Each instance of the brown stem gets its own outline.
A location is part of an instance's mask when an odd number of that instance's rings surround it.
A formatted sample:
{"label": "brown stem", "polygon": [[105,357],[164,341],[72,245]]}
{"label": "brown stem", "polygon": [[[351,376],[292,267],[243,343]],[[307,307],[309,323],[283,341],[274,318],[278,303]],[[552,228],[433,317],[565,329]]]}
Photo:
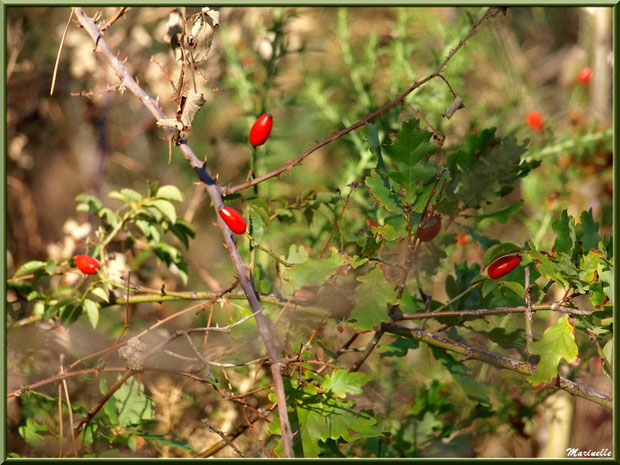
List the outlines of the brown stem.
{"label": "brown stem", "polygon": [[97,403],[88,413],[81,421],[79,425],[75,429],[75,436],[77,437],[90,422],[94,416],[98,413],[103,406],[110,398],[124,383],[128,378],[134,374],[134,370],[128,370],[108,391]]}
{"label": "brown stem", "polygon": [[[469,359],[478,360],[502,368],[528,375],[533,374],[536,370],[536,366],[527,362],[517,360],[497,354],[472,347],[447,339],[440,335],[417,329],[409,328],[392,323],[384,323],[381,328],[387,332],[400,336],[421,341],[433,346],[442,348],[462,355]],[[606,395],[596,392],[588,386],[567,379],[559,376],[558,387],[576,396],[581,397],[609,409],[613,409],[613,400]]]}

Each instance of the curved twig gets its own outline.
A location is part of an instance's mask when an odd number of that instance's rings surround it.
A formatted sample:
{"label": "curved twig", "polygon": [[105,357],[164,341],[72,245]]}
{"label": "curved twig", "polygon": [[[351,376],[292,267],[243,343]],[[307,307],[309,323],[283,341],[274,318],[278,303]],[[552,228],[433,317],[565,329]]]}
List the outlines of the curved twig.
{"label": "curved twig", "polygon": [[337,132],[328,137],[317,142],[293,160],[289,161],[280,167],[270,172],[235,186],[221,188],[221,193],[225,196],[249,188],[267,180],[278,176],[286,171],[290,171],[294,167],[301,164],[304,159],[322,147],[357,129],[401,102],[412,92],[431,80],[438,77],[445,79],[441,74],[442,70],[452,58],[476,32],[479,27],[485,20],[496,16],[501,12],[501,8],[490,7],[482,17],[474,24],[469,32],[449,54],[445,58],[435,71],[419,81],[414,83],[393,100],[369,115],[348,127]]}

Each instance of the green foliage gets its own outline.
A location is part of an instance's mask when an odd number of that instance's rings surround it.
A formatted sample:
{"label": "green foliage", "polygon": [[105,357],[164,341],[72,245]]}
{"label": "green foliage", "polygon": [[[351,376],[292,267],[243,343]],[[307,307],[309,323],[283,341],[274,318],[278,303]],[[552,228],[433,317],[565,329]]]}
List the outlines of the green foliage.
{"label": "green foliage", "polygon": [[[448,24],[429,9],[383,9],[381,27],[374,28],[375,10],[330,9],[320,14],[327,33],[317,40],[313,16],[283,7],[256,11],[232,11],[218,34],[220,59],[194,75],[200,87],[202,72],[221,87],[195,121],[190,144],[205,160],[220,186],[233,185],[281,166],[312,143],[361,120],[365,125],[334,140],[282,175],[223,199],[241,206],[253,242],[240,235],[236,242],[281,351],[296,457],[429,457],[475,455],[473,440],[510,428],[525,436],[522,424],[536,418],[545,394],[533,392],[522,375],[494,369],[445,349],[387,333],[359,372],[348,371],[382,323],[392,322],[440,334],[458,343],[526,360],[523,314],[398,320],[402,313],[491,309],[525,305],[524,273],[529,267],[532,303],[545,308],[563,295],[562,305],[592,312],[559,319],[528,350],[540,358],[536,373],[527,380],[538,390],[552,383],[562,359],[574,364],[575,375],[585,379],[592,374],[585,362],[603,352],[603,360],[613,364],[613,240],[604,234],[612,224],[609,201],[573,217],[563,207],[585,210],[574,200],[596,190],[586,184],[593,178],[603,193],[609,177],[613,130],[592,124],[588,129],[562,120],[574,109],[558,105],[555,120],[545,114],[545,130],[525,140],[523,91],[553,109],[553,101],[528,88],[530,77],[511,72],[509,88],[492,89],[505,81],[501,51],[484,25],[441,72],[468,106],[450,120],[440,116],[453,97],[442,79],[432,79],[370,121],[366,118],[442,63],[480,16],[480,9],[460,9]],[[110,184],[109,200],[85,193],[76,197],[78,213],[94,225],[91,236],[75,240],[76,251],[84,249],[102,263],[97,276],[78,275],[70,258],[56,261],[32,250],[8,280],[7,313],[11,331],[43,319],[65,327],[79,321],[110,341],[121,331],[126,292],[131,296],[129,333],[152,327],[206,289],[193,275],[228,286],[235,278],[205,198],[189,224],[184,193],[193,178],[181,156],[166,165],[167,144],[149,138],[149,162],[143,164],[144,174],[174,184],[141,187]],[[154,398],[148,375],[140,382],[133,377],[115,392],[78,438],[82,457],[165,454],[197,456],[184,426],[162,434]],[[206,412],[218,421],[222,403],[238,392],[257,391],[234,398],[260,409],[267,403],[265,368],[244,364],[250,351],[265,355],[252,318],[230,335],[242,345],[224,348],[223,334],[211,335],[198,350],[211,360],[239,352],[240,364],[215,375],[218,389],[230,390],[230,397],[202,396],[204,384],[185,396],[188,412],[171,411],[184,421]],[[59,439],[58,399],[32,390],[21,396],[22,420],[16,430],[34,453],[46,450]],[[238,288],[230,295],[201,301],[210,310],[178,324],[227,324],[251,313]],[[252,152],[246,135],[255,117],[266,111],[274,112],[274,129],[268,143]],[[410,242],[428,209],[443,214],[442,231],[429,243]],[[523,259],[521,265],[498,281],[483,275],[489,264],[503,255],[519,253]],[[81,389],[72,392],[73,412],[82,418],[99,398]],[[24,376],[36,376],[42,371],[29,346],[14,364]],[[209,383],[185,349],[175,361],[199,381]],[[534,314],[534,334],[541,333],[553,314],[543,309]],[[117,267],[125,262],[132,272],[129,293]],[[276,412],[270,415],[269,432],[281,434]],[[145,56],[161,56],[162,43],[154,43]],[[105,85],[84,80],[73,84],[95,89]],[[158,89],[168,75],[165,65],[162,82],[147,82],[148,88]],[[136,16],[147,32],[159,27]],[[12,259],[24,253],[11,245]],[[109,392],[102,373],[101,395]],[[10,133],[28,131],[24,122]],[[19,233],[21,218],[10,225]],[[201,243],[191,243],[199,230]],[[338,352],[348,340],[348,351]],[[274,444],[261,438],[269,450]]]}
{"label": "green foliage", "polygon": [[396,297],[396,293],[391,285],[386,279],[379,266],[376,266],[365,276],[357,278],[362,283],[356,293],[356,302],[355,306],[351,312],[350,317],[354,321],[353,328],[360,330],[367,330],[372,329],[389,320],[388,309],[388,305],[392,303]]}
{"label": "green foliage", "polygon": [[445,158],[453,178],[446,193],[446,207],[453,213],[460,205],[477,209],[487,202],[494,201],[509,194],[514,188],[514,184],[517,179],[524,177],[533,169],[540,165],[540,161],[526,161],[523,156],[526,152],[527,144],[519,145],[514,137],[507,137],[501,138],[495,135],[496,128],[482,130],[479,134],[471,134],[466,137],[463,147],[453,151]]}
{"label": "green foliage", "polygon": [[528,347],[530,354],[540,356],[540,360],[537,365],[537,369],[535,373],[527,378],[534,388],[543,383],[552,383],[553,378],[557,377],[559,362],[563,359],[570,363],[579,363],[578,356],[578,348],[575,341],[575,329],[568,316],[564,316],[558,320],[555,324],[547,328],[544,333],[542,339],[531,344]]}
{"label": "green foliage", "polygon": [[[362,388],[371,378],[366,374],[336,370],[331,376],[321,377],[307,370],[306,376],[296,379],[291,379],[286,389],[289,400],[291,427],[300,433],[294,437],[296,454],[300,457],[316,457],[327,450],[321,448],[321,441],[326,444],[329,439],[351,443],[364,438],[380,436],[382,433],[376,419],[369,413],[355,409],[355,402],[345,399],[349,395],[358,395],[363,392]],[[276,417],[270,422],[269,429],[272,434],[280,434],[280,419]],[[307,365],[306,370],[311,369]]]}

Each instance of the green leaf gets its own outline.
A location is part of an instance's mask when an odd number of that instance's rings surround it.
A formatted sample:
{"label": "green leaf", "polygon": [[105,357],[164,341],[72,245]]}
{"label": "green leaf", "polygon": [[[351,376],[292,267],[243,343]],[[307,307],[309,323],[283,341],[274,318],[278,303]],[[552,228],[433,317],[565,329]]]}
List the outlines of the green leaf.
{"label": "green leaf", "polygon": [[161,211],[168,220],[169,221],[174,224],[177,218],[175,208],[173,204],[167,200],[158,199],[149,203],[156,207],[160,211]]}
{"label": "green leaf", "polygon": [[59,310],[60,314],[60,318],[63,325],[67,326],[71,324],[77,320],[82,313],[83,307],[79,304],[74,304],[72,303],[65,306]]}
{"label": "green leaf", "polygon": [[525,294],[525,291],[524,286],[517,282],[507,281],[501,281],[497,283],[500,287],[508,289],[514,293],[518,296],[522,298],[524,298]]}
{"label": "green leaf", "polygon": [[403,214],[403,211],[397,196],[390,187],[388,178],[384,175],[380,174],[375,170],[373,170],[370,176],[365,177],[365,185],[369,188],[369,192],[373,199],[390,213]]}
{"label": "green leaf", "polygon": [[91,325],[94,329],[96,328],[99,320],[99,305],[93,301],[86,298],[83,303],[84,308],[86,312],[88,319]]}
{"label": "green leaf", "polygon": [[521,252],[521,248],[515,244],[511,243],[502,243],[498,244],[495,244],[485,251],[482,262],[482,269],[484,270],[492,263],[497,259],[503,256],[507,255]]}
{"label": "green leaf", "polygon": [[394,241],[401,238],[407,237],[406,232],[404,231],[396,231],[392,225],[386,224],[375,227],[371,226],[370,229],[374,235],[379,236],[382,240],[390,242]]}
{"label": "green leaf", "polygon": [[[142,200],[143,196],[134,190],[129,188],[122,188],[119,194],[120,198],[128,203],[129,203],[133,201],[138,202]],[[109,193],[111,198],[117,198],[112,196],[113,193]]]}
{"label": "green leaf", "polygon": [[27,300],[30,302],[34,300],[45,300],[46,296],[46,295],[39,291],[35,290],[34,290],[27,294]]}
{"label": "green leaf", "polygon": [[193,449],[190,444],[186,442],[181,440],[169,439],[162,435],[147,433],[140,433],[139,436],[150,442],[156,442],[163,446],[168,446],[175,447],[183,451],[192,451]]}
{"label": "green leaf", "polygon": [[583,230],[583,234],[581,238],[582,245],[582,249],[585,253],[592,249],[596,248],[600,242],[600,238],[598,234],[599,227],[598,223],[594,222],[592,214],[592,208],[587,211],[582,212],[580,220],[581,221],[580,225]]}
{"label": "green leaf", "polygon": [[143,421],[155,419],[154,402],[144,393],[144,389],[139,387],[136,379],[132,377],[125,382],[113,395],[114,403],[118,411],[118,421],[120,425],[125,427],[133,425],[140,425]]}
{"label": "green leaf", "polygon": [[570,254],[576,241],[576,231],[573,217],[568,215],[567,210],[563,210],[560,218],[553,221],[552,228],[557,237],[553,246],[556,251]]}
{"label": "green leaf", "polygon": [[258,241],[260,241],[263,236],[264,232],[265,225],[263,221],[261,216],[253,209],[248,209],[249,228],[249,232],[252,237]]}
{"label": "green leaf", "polygon": [[83,193],[78,195],[75,200],[78,202],[77,208],[76,206],[77,211],[87,211],[95,213],[101,209],[103,205],[101,201],[97,198],[93,196],[88,194]]}
{"label": "green leaf", "polygon": [[356,303],[350,314],[350,319],[355,321],[352,326],[358,330],[370,330],[384,322],[389,321],[388,310],[388,305],[392,303],[396,297],[396,292],[393,287],[385,278],[378,265],[367,275],[356,279],[362,283],[355,293]]}
{"label": "green leaf", "polygon": [[157,198],[176,201],[180,201],[180,202],[184,200],[183,194],[181,192],[176,186],[172,185],[165,185],[160,187],[157,191],[156,196]]}
{"label": "green leaf", "polygon": [[105,207],[98,211],[97,215],[101,218],[108,224],[112,227],[116,227],[120,223],[121,219],[119,216],[110,209]]}
{"label": "green leaf", "polygon": [[481,230],[486,229],[494,220],[502,224],[505,224],[511,216],[519,212],[520,211],[524,201],[523,200],[519,200],[508,207],[504,209],[491,213],[476,216],[476,221],[479,223],[478,226]]}
{"label": "green leaf", "polygon": [[271,219],[269,213],[269,207],[266,202],[261,199],[252,199],[247,202],[252,209],[259,215],[264,225],[269,226],[271,223]]}
{"label": "green leaf", "polygon": [[91,294],[97,297],[106,302],[109,302],[109,297],[105,290],[100,287],[96,287],[90,290],[90,294]]}
{"label": "green leaf", "polygon": [[561,359],[563,359],[570,363],[577,361],[579,356],[574,334],[574,328],[567,315],[558,320],[555,324],[546,329],[541,340],[533,342],[529,347],[530,354],[541,356],[535,373],[528,377],[528,381],[531,383],[533,387],[544,383],[551,383],[553,379],[558,373],[558,365]]}
{"label": "green leaf", "polygon": [[381,152],[381,146],[380,142],[377,128],[374,124],[367,122],[365,126],[366,130],[367,139],[369,144],[370,149],[373,154],[377,159],[377,168],[381,171],[385,172],[385,164]]}
{"label": "green leaf", "polygon": [[333,392],[334,396],[341,398],[345,398],[347,394],[358,395],[363,393],[362,386],[372,379],[370,376],[360,372],[349,372],[346,370],[338,369],[330,375],[327,375],[321,386],[323,390]]}
{"label": "green leaf", "polygon": [[335,247],[332,247],[330,258],[316,259],[309,258],[305,262],[296,264],[292,267],[284,270],[283,275],[284,279],[288,280],[295,288],[300,288],[306,285],[312,285],[321,284],[338,271],[339,268],[346,264],[348,260],[340,255]]}
{"label": "green leaf", "polygon": [[386,157],[396,165],[397,171],[390,172],[390,177],[399,183],[405,191],[405,196],[408,203],[412,203],[418,189],[418,183],[427,179],[435,173],[435,167],[426,164],[427,157],[434,153],[435,147],[429,141],[432,136],[432,134],[426,130],[420,128],[419,121],[415,119],[411,119],[403,124],[393,144],[385,147]]}
{"label": "green leaf", "polygon": [[477,333],[482,334],[504,349],[525,349],[525,340],[524,331],[521,329],[516,329],[510,333],[504,328],[496,327],[489,331],[473,330]]}
{"label": "green leaf", "polygon": [[529,253],[532,260],[536,263],[537,269],[541,275],[549,279],[555,280],[557,282],[562,285],[566,285],[567,283],[565,279],[560,275],[555,265],[557,264],[537,250],[533,249]]}
{"label": "green leaf", "polygon": [[26,418],[26,425],[18,427],[18,432],[24,439],[28,444],[35,445],[39,444],[43,441],[44,437],[39,433],[45,432],[49,429],[44,425],[40,424],[31,418]]}
{"label": "green leaf", "polygon": [[381,344],[380,347],[387,349],[386,351],[381,353],[380,356],[381,358],[394,356],[399,357],[403,357],[407,354],[409,350],[413,349],[417,349],[419,346],[419,341],[412,339],[404,338],[400,337],[389,343],[385,344]]}
{"label": "green leaf", "polygon": [[13,277],[17,277],[45,270],[47,263],[42,261],[34,260],[26,263],[19,267]]}
{"label": "green leaf", "polygon": [[459,362],[449,353],[445,350],[437,347],[431,347],[434,356],[450,373],[455,382],[459,385],[471,400],[484,404],[489,404],[488,395],[488,386],[477,381],[469,374],[469,370],[464,364]]}
{"label": "green leaf", "polygon": [[605,357],[612,367],[614,362],[613,355],[613,339],[610,339],[605,345],[603,348],[603,353]]}

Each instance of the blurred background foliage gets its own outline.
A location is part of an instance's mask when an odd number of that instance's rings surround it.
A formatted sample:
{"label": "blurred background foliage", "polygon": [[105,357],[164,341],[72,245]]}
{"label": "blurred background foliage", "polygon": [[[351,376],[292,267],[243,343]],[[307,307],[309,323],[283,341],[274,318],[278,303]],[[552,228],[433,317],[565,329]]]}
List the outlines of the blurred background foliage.
{"label": "blurred background foliage", "polygon": [[[174,146],[170,163],[166,136],[136,98],[118,88],[118,79],[93,48],[84,31],[72,24],[64,42],[53,97],[49,90],[56,57],[69,10],[57,7],[7,7],[7,276],[27,260],[63,259],[87,251],[95,220],[86,213],[74,211],[76,195],[90,193],[109,205],[108,193],[126,187],[145,193],[148,181],[175,185],[185,193],[185,202],[177,206],[177,214],[192,224],[197,234],[185,250],[189,280],[185,286],[179,276],[151,261],[140,262],[140,279],[153,288],[202,290],[224,288],[233,282],[232,267],[203,188],[194,184],[197,177]],[[446,260],[424,283],[435,298],[446,298],[445,281],[459,263],[480,264],[483,250],[471,233],[518,243],[532,240],[539,249],[550,250],[554,240],[551,223],[565,209],[576,218],[591,207],[601,235],[612,233],[611,8],[514,7],[503,17],[484,24],[473,39],[451,60],[443,74],[466,105],[450,120],[440,117],[453,98],[442,81],[436,78],[405,99],[445,137],[443,152],[460,145],[468,134],[495,127],[498,135],[529,143],[526,159],[542,161],[496,209],[524,200],[522,209],[504,224],[494,223],[482,228],[466,215],[447,219],[444,230]],[[257,151],[256,170],[259,175],[282,165],[322,138],[361,119],[434,70],[482,13],[480,8],[279,8],[223,7],[209,58],[195,78],[207,101],[194,122],[188,142],[223,187],[246,181],[251,153],[246,134],[257,116],[268,110],[275,119],[269,142]],[[520,375],[502,373],[495,395],[507,402],[494,412],[491,420],[483,411],[454,409],[466,398],[462,392],[449,392],[446,376],[426,347],[386,363],[378,356],[367,361],[372,378],[357,403],[385,416],[394,441],[384,452],[396,456],[424,455],[533,456],[557,453],[547,447],[554,432],[553,409],[568,408],[562,403],[538,411]],[[362,128],[316,151],[297,168],[259,185],[260,197],[268,202],[270,218],[253,223],[253,236],[278,255],[289,257],[291,245],[309,247],[316,257],[330,234],[352,182],[362,181],[376,162]],[[168,33],[174,8],[132,8],[105,32],[105,38],[150,95],[158,98],[168,116],[175,111],[171,81],[176,83],[179,71]],[[9,390],[57,370],[57,352],[64,351],[77,358],[111,343],[83,324],[68,331],[50,326],[42,332],[52,343],[41,346],[40,332],[26,326],[9,332]],[[160,431],[174,431],[197,451],[220,438],[209,431],[190,429],[187,424],[217,404],[215,416],[221,430],[231,429],[241,417],[233,407],[205,398],[189,384],[181,390],[166,377],[159,377],[150,386]],[[571,404],[569,419],[570,446],[595,450],[611,444],[611,414],[580,399],[564,400]],[[364,189],[353,190],[333,243],[348,245],[365,229],[374,205]],[[374,121],[386,140],[406,121],[417,116],[410,106],[398,105]],[[132,328],[140,329],[184,304],[142,304],[132,313]],[[10,450],[28,455],[28,448],[16,431],[34,400],[29,399],[9,412]],[[154,440],[136,455],[193,456],[187,450]],[[275,279],[273,258],[259,251],[254,258],[265,276]],[[321,336],[336,347],[348,338],[334,326],[321,328]],[[123,326],[121,315],[102,315],[102,325],[113,336]],[[345,451],[350,456],[375,456],[382,446],[368,441],[363,448]],[[450,434],[447,422],[459,420],[462,427],[448,450],[439,439]],[[532,109],[540,111],[545,127],[535,132],[524,121]],[[237,388],[249,390],[248,371],[229,375]],[[610,388],[593,365],[589,381],[600,391]],[[577,82],[577,72],[586,65],[594,70],[589,86]],[[246,262],[251,261],[247,239],[238,239]],[[71,394],[96,400],[98,389]],[[482,367],[477,379],[484,383],[489,367]],[[244,202],[244,213],[252,219],[250,202]],[[436,416],[419,418],[419,411],[432,411]],[[103,17],[110,17],[117,9],[103,8]],[[241,209],[241,202],[234,195],[229,204]],[[240,326],[237,337],[252,337]],[[252,349],[245,348],[241,358],[246,360]],[[245,447],[254,447],[248,434]]]}

